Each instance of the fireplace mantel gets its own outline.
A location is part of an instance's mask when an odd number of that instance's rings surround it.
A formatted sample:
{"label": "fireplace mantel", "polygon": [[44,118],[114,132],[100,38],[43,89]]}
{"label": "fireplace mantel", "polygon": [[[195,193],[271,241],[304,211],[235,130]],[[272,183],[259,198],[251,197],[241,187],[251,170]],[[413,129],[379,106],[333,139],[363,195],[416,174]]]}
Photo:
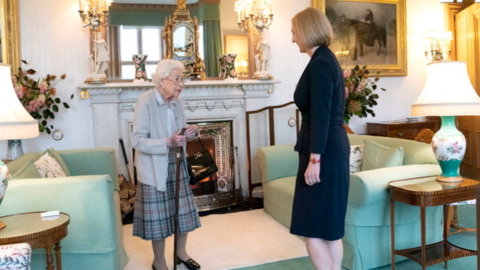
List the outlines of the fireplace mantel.
{"label": "fireplace mantel", "polygon": [[[246,196],[247,184],[247,163],[246,140],[245,112],[265,107],[266,101],[274,92],[274,85],[281,82],[277,80],[240,80],[231,79],[227,80],[187,81],[181,96],[188,122],[215,121],[232,121],[234,147],[238,146],[238,178],[243,189]],[[119,143],[121,137],[124,141],[128,159],[132,161],[132,154],[130,140],[135,105],[140,95],[155,87],[151,81],[146,83],[118,83],[96,84],[83,84],[76,87],[80,94],[88,93],[89,97],[83,102],[90,102],[93,112],[92,124],[94,128],[95,147],[109,147],[115,149],[117,157],[117,166],[120,172],[127,176],[127,171]]]}

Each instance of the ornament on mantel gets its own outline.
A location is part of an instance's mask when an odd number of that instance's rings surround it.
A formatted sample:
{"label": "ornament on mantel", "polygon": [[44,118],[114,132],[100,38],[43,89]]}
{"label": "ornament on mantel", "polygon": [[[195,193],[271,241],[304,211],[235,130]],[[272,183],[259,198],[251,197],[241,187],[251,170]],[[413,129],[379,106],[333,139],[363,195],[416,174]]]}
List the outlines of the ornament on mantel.
{"label": "ornament on mantel", "polygon": [[131,56],[135,66],[135,76],[133,82],[136,83],[141,83],[148,82],[148,79],[146,71],[145,63],[147,60],[148,55],[144,54],[135,54]]}

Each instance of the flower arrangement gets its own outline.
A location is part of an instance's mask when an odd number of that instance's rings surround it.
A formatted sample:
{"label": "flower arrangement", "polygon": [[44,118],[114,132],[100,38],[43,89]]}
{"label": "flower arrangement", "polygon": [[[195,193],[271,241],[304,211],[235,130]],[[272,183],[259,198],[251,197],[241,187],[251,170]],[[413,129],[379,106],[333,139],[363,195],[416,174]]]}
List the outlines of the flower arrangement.
{"label": "flower arrangement", "polygon": [[[18,73],[12,77],[12,82],[17,96],[24,107],[31,116],[39,121],[39,131],[42,132],[46,131],[50,135],[54,125],[49,126],[47,120],[55,118],[55,113],[58,113],[59,109],[58,104],[62,103],[61,99],[56,96],[57,91],[54,87],[56,83],[66,78],[65,74],[61,75],[59,80],[55,81],[58,77],[54,75],[48,75],[44,78],[40,78],[35,80],[29,76],[36,74],[36,70],[31,69],[23,71],[20,67]],[[63,102],[64,109],[70,109],[69,105],[65,102]],[[72,94],[70,98],[71,99],[75,96]]]}
{"label": "flower arrangement", "polygon": [[[370,113],[374,118],[375,114],[371,108],[377,104],[378,95],[373,92],[377,89],[376,82],[380,79],[377,77],[372,80],[369,77],[369,72],[366,66],[360,68],[357,64],[353,69],[345,69],[344,72],[345,83],[346,101],[344,115],[344,121],[347,125],[351,117],[355,115],[361,118],[367,117]],[[383,88],[380,88],[384,91],[387,91]]]}

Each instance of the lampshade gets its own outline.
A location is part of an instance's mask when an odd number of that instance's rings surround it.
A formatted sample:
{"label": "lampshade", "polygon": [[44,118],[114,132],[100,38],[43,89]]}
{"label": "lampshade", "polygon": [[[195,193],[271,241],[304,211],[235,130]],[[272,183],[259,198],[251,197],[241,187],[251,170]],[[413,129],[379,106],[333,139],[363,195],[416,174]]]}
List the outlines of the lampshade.
{"label": "lampshade", "polygon": [[26,139],[39,136],[38,121],[33,118],[25,109],[18,98],[13,87],[10,73],[11,65],[0,64],[0,140]]}
{"label": "lampshade", "polygon": [[480,98],[475,91],[469,79],[466,64],[465,62],[455,61],[430,62],[427,67],[427,77],[425,85],[421,94],[411,108],[411,112],[412,116],[446,116],[469,115],[480,115]]}

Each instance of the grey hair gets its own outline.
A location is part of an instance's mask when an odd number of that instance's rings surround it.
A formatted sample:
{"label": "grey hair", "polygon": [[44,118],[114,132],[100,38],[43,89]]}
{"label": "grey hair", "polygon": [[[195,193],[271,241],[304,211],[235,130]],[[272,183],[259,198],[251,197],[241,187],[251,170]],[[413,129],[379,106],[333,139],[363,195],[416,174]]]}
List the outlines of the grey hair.
{"label": "grey hair", "polygon": [[153,80],[155,86],[159,85],[160,81],[165,78],[169,77],[174,69],[179,69],[183,71],[184,67],[183,63],[177,60],[169,59],[164,59],[166,60],[161,60],[157,65],[156,71],[152,73],[152,82]]}

